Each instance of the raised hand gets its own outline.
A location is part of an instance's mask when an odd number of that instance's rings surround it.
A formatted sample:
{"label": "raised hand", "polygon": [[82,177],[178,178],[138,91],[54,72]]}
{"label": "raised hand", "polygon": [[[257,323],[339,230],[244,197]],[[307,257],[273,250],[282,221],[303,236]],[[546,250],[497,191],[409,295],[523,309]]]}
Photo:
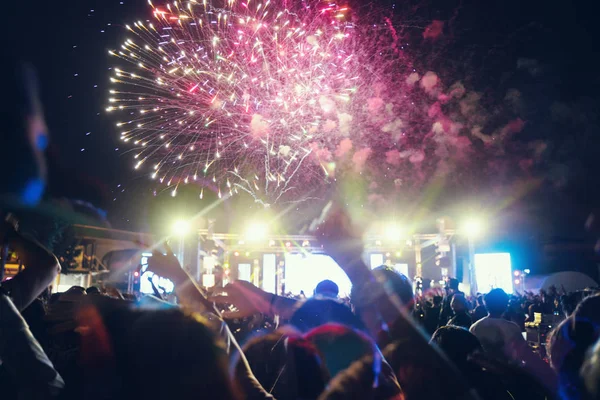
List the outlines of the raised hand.
{"label": "raised hand", "polygon": [[351,218],[346,209],[339,201],[335,200],[325,207],[319,219],[313,223],[311,227],[327,254],[333,258],[348,275],[351,281],[355,284],[359,281],[368,278],[369,271],[362,261],[362,254],[364,250],[364,245],[362,239],[363,233],[359,227],[352,223]]}
{"label": "raised hand", "polygon": [[106,290],[105,295],[112,298],[123,300],[124,298],[121,292],[117,289],[113,287],[107,287]]}
{"label": "raised hand", "polygon": [[226,311],[222,313],[223,317],[228,319],[243,318],[259,313],[265,314],[270,313],[271,301],[274,295],[264,291],[250,283],[245,281],[235,281],[225,286],[219,295],[210,297],[209,301],[222,305],[232,305],[238,310],[234,311]]}
{"label": "raised hand", "polygon": [[35,240],[24,236],[19,233],[17,229],[18,225],[16,221],[8,221],[0,226],[0,242],[7,243],[16,252],[26,268],[9,281],[4,283],[2,286],[10,292],[10,297],[19,311],[24,309],[51,284],[61,269],[58,260],[54,255]]}
{"label": "raised hand", "polygon": [[207,311],[217,313],[214,309],[213,305],[206,299],[204,292],[196,283],[192,277],[182,268],[178,260],[166,242],[164,246],[167,252],[165,255],[158,251],[153,251],[153,256],[148,259],[148,270],[153,272],[159,276],[169,279],[174,283],[176,292],[180,302],[191,308],[201,312]]}
{"label": "raised hand", "polygon": [[174,282],[175,286],[181,284],[188,280],[188,276],[181,266],[177,258],[167,244],[164,244],[168,254],[164,254],[156,250],[153,251],[152,256],[148,260],[148,269],[159,276],[169,279]]}

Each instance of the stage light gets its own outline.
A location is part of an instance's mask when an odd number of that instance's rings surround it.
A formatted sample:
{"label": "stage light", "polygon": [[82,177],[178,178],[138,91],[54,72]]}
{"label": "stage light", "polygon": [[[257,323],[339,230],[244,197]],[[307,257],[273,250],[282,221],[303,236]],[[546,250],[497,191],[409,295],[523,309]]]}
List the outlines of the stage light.
{"label": "stage light", "polygon": [[520,271],[516,270],[515,272],[514,270],[514,275],[515,277],[519,277],[520,275]]}
{"label": "stage light", "polygon": [[399,258],[399,257],[403,256],[402,255],[401,251],[397,251],[395,254],[395,256]]}
{"label": "stage light", "polygon": [[254,222],[249,225],[246,230],[246,240],[251,241],[257,241],[262,240],[266,238],[268,232],[268,228],[266,224],[259,222]]}
{"label": "stage light", "polygon": [[180,236],[184,236],[189,232],[190,228],[189,224],[187,221],[183,220],[176,220],[172,227],[172,233],[175,235]]}
{"label": "stage light", "polygon": [[402,235],[402,230],[394,224],[389,224],[391,225],[386,226],[384,233],[386,240],[391,241],[399,241]]}
{"label": "stage light", "polygon": [[520,284],[520,280],[519,279],[515,279],[514,281],[515,285],[519,285]]}
{"label": "stage light", "polygon": [[484,225],[481,219],[470,217],[463,222],[461,232],[471,238],[475,238],[480,237],[484,230]]}
{"label": "stage light", "polygon": [[531,273],[530,269],[524,269],[524,271],[523,272],[528,275],[529,274]]}

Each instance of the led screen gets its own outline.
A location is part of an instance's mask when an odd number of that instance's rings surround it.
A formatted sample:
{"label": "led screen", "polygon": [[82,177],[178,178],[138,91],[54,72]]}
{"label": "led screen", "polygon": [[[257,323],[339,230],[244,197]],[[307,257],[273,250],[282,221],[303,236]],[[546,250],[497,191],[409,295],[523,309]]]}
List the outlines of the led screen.
{"label": "led screen", "polygon": [[307,297],[312,296],[316,285],[321,281],[327,279],[334,281],[339,286],[339,293],[342,298],[350,296],[351,284],[347,276],[344,272],[332,258],[327,255],[321,254],[286,254],[285,261],[285,291],[298,295],[302,290]]}
{"label": "led screen", "polygon": [[174,283],[170,280],[156,275],[152,272],[147,270],[148,264],[149,255],[145,255],[141,258],[141,262],[142,268],[141,267],[140,286],[140,292],[146,294],[154,294],[152,287],[152,285],[149,280],[151,279],[157,289],[161,292],[171,293],[174,289]]}
{"label": "led screen", "polygon": [[486,293],[495,288],[500,288],[509,294],[513,293],[513,286],[512,275],[511,258],[509,253],[487,253],[485,254],[475,254],[475,269],[477,285],[477,290],[482,293]]}

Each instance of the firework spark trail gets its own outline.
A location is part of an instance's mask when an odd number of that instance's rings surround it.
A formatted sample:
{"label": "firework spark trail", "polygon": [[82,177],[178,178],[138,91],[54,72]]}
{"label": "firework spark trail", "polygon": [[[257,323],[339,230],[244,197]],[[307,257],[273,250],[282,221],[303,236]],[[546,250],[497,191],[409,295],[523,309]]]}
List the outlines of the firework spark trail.
{"label": "firework spark trail", "polygon": [[385,58],[373,59],[378,50],[365,41],[368,35],[360,35],[356,25],[348,21],[349,8],[319,1],[298,3],[297,9],[280,9],[272,2],[230,2],[222,8],[192,0],[185,4],[176,2],[162,7],[151,5],[154,18],[152,22],[137,22],[127,28],[134,36],[125,40],[121,48],[109,53],[129,63],[134,69],[115,68],[115,76],[110,79],[118,88],[111,90],[109,110],[130,114],[116,125],[122,128],[121,139],[136,146],[135,169],[147,162],[154,162],[152,177],[171,186],[197,180],[199,176],[210,177],[221,188],[232,194],[242,189],[266,204],[276,201],[302,183],[315,179],[324,181],[327,169],[313,150],[315,145],[333,152],[342,138],[366,134],[364,106],[373,93],[374,82],[383,80],[379,73],[385,69]]}

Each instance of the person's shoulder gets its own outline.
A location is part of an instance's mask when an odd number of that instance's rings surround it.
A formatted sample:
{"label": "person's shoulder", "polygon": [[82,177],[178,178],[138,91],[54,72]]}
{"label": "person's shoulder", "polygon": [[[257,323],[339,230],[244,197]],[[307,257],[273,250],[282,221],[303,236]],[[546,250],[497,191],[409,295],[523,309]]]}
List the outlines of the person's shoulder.
{"label": "person's shoulder", "polygon": [[488,317],[485,317],[481,319],[472,324],[469,330],[472,334],[473,333],[479,328],[486,325],[487,323]]}
{"label": "person's shoulder", "polygon": [[502,318],[496,318],[497,324],[500,324],[510,328],[514,327],[518,328],[518,325],[512,321]]}
{"label": "person's shoulder", "polygon": [[517,324],[512,321],[510,321],[503,319],[499,319],[503,321],[502,323],[506,329],[511,330],[516,332],[520,335],[521,330]]}

